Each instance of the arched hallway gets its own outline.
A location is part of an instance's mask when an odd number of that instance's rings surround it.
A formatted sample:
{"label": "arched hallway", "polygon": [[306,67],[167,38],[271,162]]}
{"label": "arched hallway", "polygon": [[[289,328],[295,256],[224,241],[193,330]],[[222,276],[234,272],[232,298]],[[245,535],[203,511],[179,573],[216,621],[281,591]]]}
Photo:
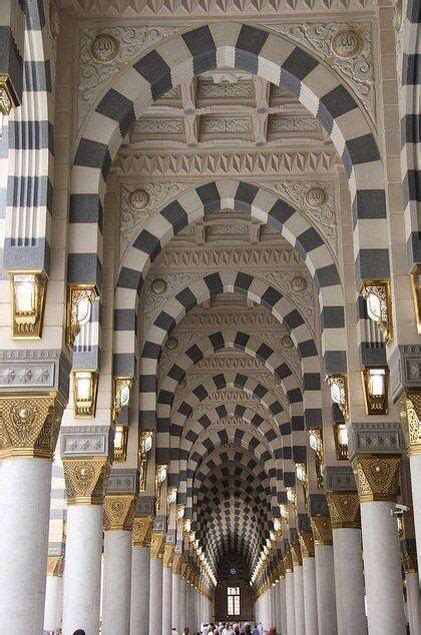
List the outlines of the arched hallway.
{"label": "arched hallway", "polygon": [[181,635],[186,626],[191,634],[260,635],[410,635],[421,633],[420,583],[421,523],[421,351],[419,109],[419,0],[1,0],[0,17],[0,635]]}

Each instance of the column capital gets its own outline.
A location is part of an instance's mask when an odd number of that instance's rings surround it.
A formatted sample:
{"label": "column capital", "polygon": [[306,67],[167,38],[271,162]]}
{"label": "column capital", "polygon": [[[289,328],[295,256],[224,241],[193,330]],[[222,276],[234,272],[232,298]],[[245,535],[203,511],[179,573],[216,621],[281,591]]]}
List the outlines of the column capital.
{"label": "column capital", "polygon": [[181,575],[182,561],[182,553],[178,551],[174,551],[173,554],[173,558],[172,569],[174,574],[176,574]]}
{"label": "column capital", "polygon": [[135,516],[133,520],[132,531],[132,547],[146,547],[150,546],[151,537],[152,521],[153,520],[152,515],[147,515],[143,516]]}
{"label": "column capital", "polygon": [[283,557],[283,561],[285,573],[292,573],[293,571],[293,562],[292,558],[291,549],[289,549],[284,553]]}
{"label": "column capital", "polygon": [[29,393],[0,394],[0,459],[15,456],[41,458],[52,460],[57,441],[62,416],[65,403],[58,398],[57,393],[53,391],[48,394],[37,395]]}
{"label": "column capital", "polygon": [[411,390],[420,388],[421,384],[421,346],[418,344],[408,344],[404,345],[398,345],[393,352],[389,360],[390,376],[390,388],[393,401],[396,402],[403,390]]}
{"label": "column capital", "polygon": [[299,540],[297,540],[297,541],[291,544],[291,554],[294,568],[297,566],[302,566],[302,556],[300,544]]}
{"label": "column capital", "polygon": [[301,550],[302,557],[314,557],[314,542],[313,535],[311,531],[301,531],[299,534],[299,538]]}
{"label": "column capital", "polygon": [[162,531],[152,530],[151,536],[150,555],[152,559],[162,558],[164,550],[165,540],[165,533]]}
{"label": "column capital", "polygon": [[409,456],[414,455],[421,454],[421,388],[406,388],[399,395],[395,402],[396,407],[399,414],[404,440],[406,451]]}
{"label": "column capital", "polygon": [[171,542],[165,542],[164,546],[163,555],[163,567],[171,567],[173,563],[173,558],[175,545]]}
{"label": "column capital", "polygon": [[67,496],[67,501],[68,505],[75,504],[102,504],[104,499],[106,484],[110,469],[110,464],[108,456],[85,456],[80,458],[63,458],[63,465]]}
{"label": "column capital", "polygon": [[347,528],[360,528],[360,504],[357,491],[341,491],[335,492],[331,491],[326,494],[331,519],[332,529]]}
{"label": "column capital", "polygon": [[414,539],[406,539],[400,541],[401,555],[402,566],[403,566],[405,573],[417,573],[418,569],[416,543]]}
{"label": "column capital", "polygon": [[331,521],[330,516],[326,515],[327,516],[318,515],[320,516],[311,516],[311,525],[313,534],[314,544],[320,546],[328,546],[333,544],[332,529]]}
{"label": "column capital", "polygon": [[63,575],[64,565],[64,561],[63,556],[55,555],[49,555],[47,562],[47,576],[51,576],[60,577]]}
{"label": "column capital", "polygon": [[380,454],[359,454],[353,457],[352,465],[357,485],[358,493],[360,502],[381,501],[392,501],[396,500],[400,460],[400,455]]}
{"label": "column capital", "polygon": [[133,493],[127,494],[121,493],[107,493],[105,494],[104,505],[104,515],[103,519],[105,531],[120,530],[131,531],[133,524],[133,520],[135,501],[135,496]]}

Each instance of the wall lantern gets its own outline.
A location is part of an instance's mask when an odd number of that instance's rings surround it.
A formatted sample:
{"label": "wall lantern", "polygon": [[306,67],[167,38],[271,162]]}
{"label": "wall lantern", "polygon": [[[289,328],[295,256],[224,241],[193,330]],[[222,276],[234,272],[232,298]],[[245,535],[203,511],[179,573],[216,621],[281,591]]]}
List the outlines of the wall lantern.
{"label": "wall lantern", "polygon": [[156,495],[155,504],[155,510],[159,512],[161,500],[161,493],[162,485],[165,481],[167,477],[168,469],[168,465],[164,464],[157,464],[155,470],[155,497]]}
{"label": "wall lantern", "polygon": [[182,520],[182,517],[183,519],[185,513],[185,509],[184,505],[180,504],[178,505],[177,506],[177,520]]}
{"label": "wall lantern", "polygon": [[347,429],[345,423],[334,423],[334,436],[336,452],[336,456],[337,460],[348,460],[348,434]]}
{"label": "wall lantern", "polygon": [[[279,507],[280,507],[280,512],[281,516],[283,519],[288,521],[289,516],[288,515],[288,510],[287,505],[281,503]],[[292,502],[291,500],[290,502]]]}
{"label": "wall lantern", "polygon": [[12,335],[13,339],[38,339],[41,337],[42,325],[45,301],[46,285],[46,278],[44,274],[40,272],[9,272],[12,291]]}
{"label": "wall lantern", "polygon": [[287,500],[291,503],[295,505],[296,501],[296,497],[295,486],[291,486],[286,488],[287,496]]}
{"label": "wall lantern", "polygon": [[3,133],[3,129],[4,117],[8,116],[13,106],[17,106],[19,105],[16,99],[14,100],[12,96],[12,92],[8,75],[0,74],[0,139]]}
{"label": "wall lantern", "polygon": [[95,415],[97,394],[98,378],[98,372],[90,370],[75,370],[73,373],[73,388],[74,408],[75,418],[93,418]]}
{"label": "wall lantern", "polygon": [[98,296],[96,289],[93,285],[68,285],[67,292],[66,319],[66,344],[71,350],[75,339],[80,331],[81,327],[88,323],[91,316],[92,306],[94,301]]}
{"label": "wall lantern", "polygon": [[348,395],[347,380],[346,375],[342,374],[328,374],[326,377],[326,381],[330,387],[331,399],[338,407],[342,413],[345,419],[347,419],[349,414],[348,403]]}
{"label": "wall lantern", "polygon": [[370,281],[364,280],[361,285],[361,291],[362,297],[366,300],[367,312],[369,318],[376,323],[383,336],[385,342],[388,343],[393,339],[393,331],[391,305],[390,288],[390,280],[378,281]]}
{"label": "wall lantern", "polygon": [[112,414],[114,422],[116,421],[121,410],[125,407],[129,405],[131,388],[133,384],[133,378],[129,376],[119,377],[121,376],[114,376],[113,379],[113,404],[112,406],[113,410]]}
{"label": "wall lantern", "polygon": [[141,430],[139,438],[139,469],[140,473],[139,480],[139,487],[140,491],[146,491],[147,469],[147,453],[151,450],[153,446],[153,442],[154,434],[152,430]]}
{"label": "wall lantern", "polygon": [[167,503],[170,505],[176,502],[177,496],[177,488],[173,488],[175,487],[169,489],[167,497]]}
{"label": "wall lantern", "polygon": [[308,434],[309,444],[321,461],[323,461],[323,448],[322,433],[320,429],[313,428],[308,430]]}
{"label": "wall lantern", "polygon": [[114,462],[122,462],[126,460],[127,456],[128,434],[128,426],[118,424],[116,426],[114,440]]}
{"label": "wall lantern", "polygon": [[305,486],[306,486],[307,482],[307,474],[306,467],[305,463],[299,462],[300,463],[296,463],[296,475],[298,480]]}
{"label": "wall lantern", "polygon": [[388,411],[388,401],[387,397],[388,391],[388,369],[383,367],[376,368],[370,367],[366,367],[361,370],[361,376],[362,380],[366,411],[367,415],[386,415]]}

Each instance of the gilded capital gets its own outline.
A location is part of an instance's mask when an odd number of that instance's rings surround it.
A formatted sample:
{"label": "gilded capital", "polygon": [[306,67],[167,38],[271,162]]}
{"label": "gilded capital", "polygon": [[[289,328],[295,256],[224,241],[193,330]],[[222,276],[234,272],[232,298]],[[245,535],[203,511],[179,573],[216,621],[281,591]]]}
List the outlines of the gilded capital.
{"label": "gilded capital", "polygon": [[173,562],[174,549],[175,545],[174,544],[169,542],[165,542],[163,554],[163,567],[168,567],[172,566]]}
{"label": "gilded capital", "polygon": [[158,558],[162,558],[164,549],[165,541],[165,533],[162,531],[152,531],[151,535],[150,556],[154,559]]}
{"label": "gilded capital", "polygon": [[407,551],[401,554],[401,560],[403,568],[405,573],[417,573],[418,569],[417,562],[417,556],[416,552],[407,552]]}
{"label": "gilded capital", "polygon": [[35,395],[9,394],[0,396],[0,458],[16,456],[43,458],[52,460],[57,441],[64,405],[57,400],[56,392],[45,395]]}
{"label": "gilded capital", "polygon": [[360,503],[358,493],[353,491],[339,491],[335,492],[329,492],[326,494],[332,526],[333,529],[342,528],[360,528]]}
{"label": "gilded capital", "polygon": [[298,566],[302,566],[302,555],[301,553],[300,542],[298,541],[291,543],[291,553],[293,564],[294,567]]}
{"label": "gilded capital", "polygon": [[285,573],[292,573],[293,571],[293,561],[291,551],[290,549],[284,553],[283,558]]}
{"label": "gilded capital", "polygon": [[134,512],[135,498],[134,494],[110,494],[106,493],[104,501],[104,513],[103,522],[105,531],[116,530],[125,530],[129,531],[132,529]]}
{"label": "gilded capital", "polygon": [[331,521],[329,516],[317,515],[310,518],[313,535],[314,545],[325,546],[333,544],[332,529]]}
{"label": "gilded capital", "polygon": [[105,491],[110,469],[110,464],[107,456],[102,455],[100,456],[86,456],[82,458],[63,458],[63,465],[67,496],[67,501],[68,505],[75,504],[102,504],[104,500]]}
{"label": "gilded capital", "polygon": [[174,550],[173,555],[173,560],[172,569],[174,574],[176,574],[180,575],[181,573],[182,557],[182,553],[180,552],[175,552]]}
{"label": "gilded capital", "polygon": [[314,543],[313,534],[309,531],[303,531],[299,533],[299,540],[301,549],[301,553],[302,557],[314,557]]}
{"label": "gilded capital", "polygon": [[64,556],[55,555],[51,556],[48,556],[47,565],[47,576],[52,576],[59,577],[63,575],[64,564],[63,557]]}
{"label": "gilded capital", "polygon": [[409,455],[421,454],[421,425],[420,421],[421,415],[421,388],[415,388],[413,389],[404,389],[400,395],[396,402],[396,407],[399,414],[402,429],[407,453]]}
{"label": "gilded capital", "polygon": [[133,521],[132,532],[132,547],[146,547],[150,546],[152,523],[152,516],[147,515],[145,516],[138,516],[134,517]]}
{"label": "gilded capital", "polygon": [[357,454],[352,462],[360,502],[381,501],[392,501],[396,500],[400,459],[400,455],[388,455],[384,454],[374,455]]}

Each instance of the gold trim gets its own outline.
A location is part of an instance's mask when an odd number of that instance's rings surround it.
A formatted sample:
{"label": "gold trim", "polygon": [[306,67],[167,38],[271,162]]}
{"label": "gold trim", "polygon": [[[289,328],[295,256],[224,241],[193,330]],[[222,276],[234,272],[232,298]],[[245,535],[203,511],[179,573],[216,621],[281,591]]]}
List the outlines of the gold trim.
{"label": "gold trim", "polygon": [[[74,406],[74,414],[75,418],[95,418],[98,384],[99,373],[95,369],[91,370],[83,369],[72,369],[72,382]],[[76,385],[77,375],[81,373],[90,374],[91,390],[91,397],[87,400],[83,400],[78,398]]]}
{"label": "gold trim", "polygon": [[299,541],[291,544],[291,554],[294,568],[298,566],[302,566],[302,557],[300,543]]}
{"label": "gold trim", "polygon": [[60,577],[63,575],[64,565],[64,561],[63,556],[48,556],[47,565],[47,571],[46,575],[49,576]]}
{"label": "gold trim", "polygon": [[64,475],[67,494],[67,505],[80,504],[102,504],[104,500],[105,490],[110,470],[110,464],[108,456],[100,455],[102,456],[88,456],[81,458],[64,458],[63,463]]}
{"label": "gold trim", "polygon": [[289,548],[284,554],[283,557],[283,562],[284,566],[285,574],[289,573],[293,573],[293,561],[291,551]]}
{"label": "gold trim", "polygon": [[77,304],[83,299],[87,298],[92,304],[98,296],[97,290],[94,284],[68,284],[67,287],[66,312],[66,319],[65,340],[67,347],[71,350],[76,337],[80,331],[80,324],[77,319]]}
{"label": "gold trim", "polygon": [[[12,326],[12,340],[28,340],[32,341],[41,339],[45,306],[46,291],[47,285],[47,278],[44,272],[40,270],[7,270],[10,282],[11,296]],[[19,281],[15,280],[15,276],[34,276],[34,310],[28,313],[21,313],[17,311],[15,291],[15,286]]]}
{"label": "gold trim", "polygon": [[333,540],[332,527],[331,523],[330,516],[321,516],[312,516],[310,520],[313,534],[314,544],[316,546],[329,546],[333,544]]}
{"label": "gold trim", "polygon": [[370,293],[372,293],[379,299],[381,307],[381,315],[379,321],[375,321],[383,337],[387,345],[393,340],[393,326],[392,313],[391,290],[391,283],[389,279],[381,279],[377,280],[373,279],[363,279],[360,284],[360,292],[365,301]]}
{"label": "gold trim", "polygon": [[136,516],[133,521],[132,532],[132,547],[149,547],[151,539],[152,520],[152,516]]}
{"label": "gold trim", "polygon": [[164,550],[165,542],[165,533],[162,531],[152,531],[151,536],[150,555],[152,559],[162,558]]}
{"label": "gold trim", "polygon": [[104,513],[103,517],[104,531],[121,530],[131,531],[133,524],[133,519],[135,500],[134,494],[106,494],[104,501]]}
{"label": "gold trim", "polygon": [[299,532],[299,539],[301,550],[302,557],[314,557],[315,552],[314,551],[314,541],[312,532],[307,531],[305,532]]}
{"label": "gold trim", "polygon": [[[370,416],[377,415],[388,415],[388,397],[389,375],[388,368],[383,366],[370,366],[361,368],[361,379],[364,397],[366,414]],[[376,370],[374,369],[384,370],[384,394],[381,396],[372,396],[369,391],[368,387],[370,370]]]}
{"label": "gold trim", "polygon": [[360,504],[358,494],[356,491],[341,491],[339,492],[328,492],[326,495],[331,519],[332,529],[347,528],[361,528],[360,517]]}
{"label": "gold trim", "polygon": [[416,322],[417,330],[418,335],[421,335],[421,277],[421,264],[416,264],[410,273],[410,277],[412,297]]}
{"label": "gold trim", "polygon": [[392,501],[396,500],[400,460],[400,455],[360,455],[356,456],[352,462],[360,502],[383,501]]}
{"label": "gold trim", "polygon": [[12,92],[10,78],[8,74],[0,74],[0,112],[4,115],[8,116],[12,108],[20,105],[15,101],[12,96]]}
{"label": "gold trim", "polygon": [[396,407],[399,415],[407,452],[408,456],[421,454],[421,425],[420,421],[421,415],[421,388],[415,388],[413,389],[404,389],[400,394],[396,402]]}
{"label": "gold trim", "polygon": [[163,557],[163,567],[168,568],[166,567],[171,567],[173,563],[173,559],[175,544],[166,542],[164,546]]}

